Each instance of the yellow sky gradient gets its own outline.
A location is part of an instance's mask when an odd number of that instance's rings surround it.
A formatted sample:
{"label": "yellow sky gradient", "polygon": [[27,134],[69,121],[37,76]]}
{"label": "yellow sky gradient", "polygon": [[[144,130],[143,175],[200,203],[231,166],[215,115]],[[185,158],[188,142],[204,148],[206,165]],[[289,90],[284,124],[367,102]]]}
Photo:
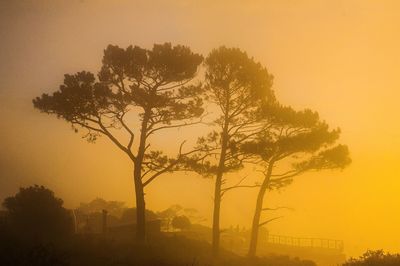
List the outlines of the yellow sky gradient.
{"label": "yellow sky gradient", "polygon": [[[81,202],[100,196],[110,200],[121,200],[132,206],[134,202],[131,168],[128,160],[104,138],[94,145],[88,144],[63,121],[41,114],[32,108],[31,99],[43,92],[56,90],[64,75],[85,69],[95,72],[99,69],[103,50],[109,43],[124,46],[132,44],[150,48],[153,43],[169,42],[188,45],[195,51],[206,55],[211,49],[222,45],[240,47],[267,67],[275,78],[274,88],[280,101],[298,108],[310,108],[316,110],[330,125],[342,128],[342,142],[350,147],[353,164],[342,172],[332,171],[307,174],[297,179],[294,184],[279,193],[275,192],[268,195],[265,203],[272,207],[282,205],[293,207],[296,211],[283,213],[285,217],[269,226],[271,233],[297,236],[341,239],[345,240],[345,250],[348,255],[357,255],[369,248],[400,252],[400,160],[400,103],[400,75],[400,1],[335,0],[329,1],[299,1],[291,0],[257,1],[90,1],[1,1],[0,6],[0,200],[17,191],[18,187],[36,183],[48,186],[64,199],[67,207],[75,207]],[[147,189],[147,206],[155,211],[176,203],[196,208],[211,222],[213,182],[191,173],[163,176]],[[224,197],[222,208],[222,226],[237,225],[249,226],[255,202],[255,190],[238,190]],[[164,143],[177,143],[176,132],[154,141],[166,149],[173,150],[178,148]],[[179,139],[187,139],[187,131],[181,129]]]}

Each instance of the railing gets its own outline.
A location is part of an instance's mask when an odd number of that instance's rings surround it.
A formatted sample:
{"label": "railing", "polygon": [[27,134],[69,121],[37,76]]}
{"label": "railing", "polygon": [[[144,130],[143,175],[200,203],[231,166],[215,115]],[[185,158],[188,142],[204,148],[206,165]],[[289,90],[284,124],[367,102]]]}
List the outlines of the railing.
{"label": "railing", "polygon": [[327,239],[317,238],[304,238],[288,236],[276,235],[268,235],[267,238],[267,242],[272,244],[276,244],[293,246],[302,247],[321,248],[334,249],[342,251],[344,247],[344,244],[342,240]]}

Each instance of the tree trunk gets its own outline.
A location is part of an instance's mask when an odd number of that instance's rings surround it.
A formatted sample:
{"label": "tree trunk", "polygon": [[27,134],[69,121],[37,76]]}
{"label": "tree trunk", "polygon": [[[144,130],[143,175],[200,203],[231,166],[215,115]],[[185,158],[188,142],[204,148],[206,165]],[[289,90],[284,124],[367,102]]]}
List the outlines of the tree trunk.
{"label": "tree trunk", "polygon": [[258,238],[259,227],[261,214],[263,206],[263,201],[266,190],[266,188],[265,187],[261,187],[259,193],[257,197],[257,202],[252,224],[252,228],[248,256],[251,257],[255,257],[256,253]]}
{"label": "tree trunk", "polygon": [[136,199],[136,213],[137,217],[136,232],[136,238],[139,244],[144,244],[146,239],[146,231],[145,204],[144,189],[142,181],[142,164],[144,157],[146,147],[147,131],[147,127],[150,115],[149,110],[145,110],[141,126],[141,131],[139,145],[137,155],[135,159],[134,166],[134,180]]}
{"label": "tree trunk", "polygon": [[258,239],[259,227],[261,215],[263,207],[263,202],[265,195],[266,192],[268,188],[272,171],[273,165],[273,161],[271,161],[268,166],[267,172],[265,175],[264,180],[260,188],[257,198],[256,206],[252,224],[250,243],[248,254],[248,257],[252,258],[256,256],[256,252]]}
{"label": "tree trunk", "polygon": [[213,256],[217,258],[219,254],[220,236],[220,216],[221,194],[221,188],[222,174],[218,174],[216,177],[215,187],[214,198],[213,220],[212,246]]}
{"label": "tree trunk", "polygon": [[222,141],[220,158],[218,166],[218,171],[216,177],[215,185],[214,200],[213,223],[212,245],[212,249],[214,258],[217,258],[219,254],[220,240],[220,215],[221,195],[221,191],[222,179],[224,171],[228,140],[229,137],[228,132],[228,119],[226,116],[222,136]]}
{"label": "tree trunk", "polygon": [[[136,239],[140,245],[145,243],[146,234],[145,213],[145,202],[143,186],[141,180],[140,175],[141,177],[141,168],[135,166],[134,175],[135,190],[136,198]],[[139,178],[136,177],[139,176]]]}

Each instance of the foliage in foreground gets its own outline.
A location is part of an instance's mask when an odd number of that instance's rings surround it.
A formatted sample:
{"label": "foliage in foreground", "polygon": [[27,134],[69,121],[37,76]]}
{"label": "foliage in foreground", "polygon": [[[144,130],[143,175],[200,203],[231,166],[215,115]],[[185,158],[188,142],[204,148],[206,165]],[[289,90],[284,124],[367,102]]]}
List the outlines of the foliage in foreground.
{"label": "foliage in foreground", "polygon": [[342,265],[345,266],[396,266],[400,265],[400,254],[394,254],[386,253],[382,250],[379,250],[373,251],[370,250],[366,252],[363,255],[358,258],[352,258]]}

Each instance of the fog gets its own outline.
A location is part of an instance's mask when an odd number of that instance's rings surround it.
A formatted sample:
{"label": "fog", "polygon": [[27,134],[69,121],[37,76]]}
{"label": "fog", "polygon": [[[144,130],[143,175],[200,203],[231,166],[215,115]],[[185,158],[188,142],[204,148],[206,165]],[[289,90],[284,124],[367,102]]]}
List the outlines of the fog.
{"label": "fog", "polygon": [[[400,217],[398,213],[400,184],[398,159],[400,154],[399,94],[400,80],[397,73],[400,68],[400,3],[396,1],[241,1],[94,1],[1,1],[0,6],[0,104],[1,119],[0,140],[0,200],[17,192],[19,187],[40,184],[50,188],[65,201],[65,207],[72,208],[98,197],[126,202],[128,206],[135,206],[132,165],[104,136],[92,145],[72,131],[67,123],[54,117],[43,115],[33,108],[32,99],[42,93],[55,91],[62,82],[64,74],[87,70],[97,73],[104,50],[109,43],[125,47],[131,44],[150,49],[154,43],[170,42],[189,46],[194,52],[206,55],[213,49],[222,45],[240,48],[263,64],[274,77],[273,89],[280,101],[297,109],[310,108],[319,112],[321,118],[332,126],[342,128],[341,141],[349,146],[353,163],[342,171],[324,171],[302,175],[291,185],[281,191],[273,191],[266,196],[268,206],[290,206],[294,211],[282,211],[283,218],[268,225],[268,230],[274,234],[308,237],[340,239],[344,241],[346,255],[357,256],[369,248],[400,252],[398,240]],[[146,189],[146,207],[158,212],[174,204],[197,209],[205,219],[204,224],[211,225],[214,181],[192,172],[179,172],[162,176]],[[221,225],[226,228],[230,226],[250,227],[257,192],[250,187],[231,191],[222,201]],[[207,133],[203,126],[168,132],[153,139],[156,146],[175,153],[181,140],[189,139],[188,144],[195,142],[193,136]],[[230,177],[233,183],[248,174],[253,181],[260,176],[249,168]]]}

